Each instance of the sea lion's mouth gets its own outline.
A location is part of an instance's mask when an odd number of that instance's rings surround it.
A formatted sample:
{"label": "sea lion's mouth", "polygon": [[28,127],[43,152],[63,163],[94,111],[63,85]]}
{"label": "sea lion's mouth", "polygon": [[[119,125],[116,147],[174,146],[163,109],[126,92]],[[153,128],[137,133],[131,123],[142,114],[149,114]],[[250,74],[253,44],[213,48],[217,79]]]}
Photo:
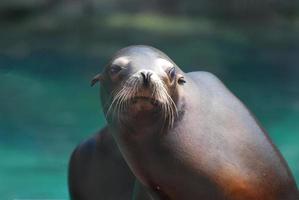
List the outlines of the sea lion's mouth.
{"label": "sea lion's mouth", "polygon": [[134,96],[129,100],[130,102],[128,109],[132,112],[136,114],[139,113],[150,112],[159,110],[158,108],[160,107],[161,103],[156,99],[150,96],[151,97],[145,96]]}
{"label": "sea lion's mouth", "polygon": [[151,97],[143,96],[136,96],[132,98],[131,101],[133,105],[139,103],[149,103],[154,106],[158,106],[160,103],[157,99]]}

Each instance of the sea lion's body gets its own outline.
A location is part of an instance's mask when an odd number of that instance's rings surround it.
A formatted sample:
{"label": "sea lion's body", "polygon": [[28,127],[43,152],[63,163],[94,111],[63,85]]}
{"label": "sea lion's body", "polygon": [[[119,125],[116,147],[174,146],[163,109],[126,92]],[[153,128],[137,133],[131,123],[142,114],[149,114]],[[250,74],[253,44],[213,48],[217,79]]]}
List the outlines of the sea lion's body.
{"label": "sea lion's body", "polygon": [[[138,115],[138,121],[134,120],[136,116],[125,116],[123,124],[108,120],[108,130],[113,136],[121,152],[133,173],[142,184],[152,193],[164,200],[196,200],[200,199],[211,200],[221,200],[225,199],[232,200],[294,200],[299,199],[295,182],[283,158],[254,118],[243,104],[212,74],[205,72],[184,73],[178,69],[180,75],[184,77],[185,84],[177,85],[175,94],[168,94],[173,98],[177,108],[178,114],[171,127],[161,128],[162,119],[148,111],[139,111],[143,115]],[[136,46],[131,52],[124,51],[126,56],[144,56],[145,63],[151,63],[145,60],[157,57],[172,61],[152,48]],[[136,110],[136,105],[132,104],[129,110]],[[146,105],[143,101],[138,104]],[[132,59],[133,64],[138,61]],[[157,71],[155,67],[150,70]]]}
{"label": "sea lion's body", "polygon": [[111,135],[108,131],[106,126],[101,131],[78,146],[73,153],[71,159],[69,169],[69,182],[70,198],[73,200],[130,200],[133,194],[134,183],[135,179],[121,155]]}

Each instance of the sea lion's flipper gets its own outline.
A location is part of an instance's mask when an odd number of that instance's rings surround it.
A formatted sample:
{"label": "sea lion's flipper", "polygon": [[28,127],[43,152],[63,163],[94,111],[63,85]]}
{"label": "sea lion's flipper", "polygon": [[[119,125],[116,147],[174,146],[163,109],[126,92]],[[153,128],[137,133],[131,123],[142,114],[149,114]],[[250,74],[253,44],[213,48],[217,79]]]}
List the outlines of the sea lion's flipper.
{"label": "sea lion's flipper", "polygon": [[112,199],[131,200],[134,184],[135,177],[132,174],[123,158],[107,128],[103,128],[98,134],[79,145],[74,151],[71,157],[69,167],[69,174],[68,179],[70,196],[72,200],[87,200]]}

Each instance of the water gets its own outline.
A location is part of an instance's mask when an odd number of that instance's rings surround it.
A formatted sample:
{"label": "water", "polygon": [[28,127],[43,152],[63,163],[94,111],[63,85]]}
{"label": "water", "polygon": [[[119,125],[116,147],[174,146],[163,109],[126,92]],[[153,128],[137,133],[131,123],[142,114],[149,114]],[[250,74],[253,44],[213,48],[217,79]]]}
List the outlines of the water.
{"label": "water", "polygon": [[[140,23],[135,26],[133,21],[130,27],[138,32],[126,31],[122,32],[124,39],[119,38],[115,32],[123,28],[122,21],[116,23],[112,20],[111,25],[107,21],[105,32],[98,32],[100,41],[94,40],[98,46],[96,56],[80,52],[75,44],[75,51],[68,53],[60,51],[46,50],[38,48],[30,53],[19,56],[7,54],[0,55],[0,154],[1,158],[0,169],[0,191],[1,199],[25,198],[68,199],[67,186],[67,168],[69,156],[76,145],[103,127],[105,123],[100,106],[97,87],[91,88],[88,81],[100,70],[110,54],[117,49],[131,43],[152,44],[164,50],[186,71],[197,70],[208,70],[218,75],[233,92],[249,107],[262,123],[286,159],[298,183],[299,180],[299,94],[298,45],[298,38],[287,30],[271,34],[273,27],[251,29],[250,27],[243,27],[236,29],[216,24],[207,24],[203,21],[203,28],[192,20],[188,21],[188,26],[198,25],[199,29],[185,31],[184,20],[180,21],[181,26],[184,31],[176,29],[175,23],[168,29],[174,32],[168,32],[161,25],[156,29],[138,27]],[[54,38],[40,40],[46,44]],[[191,67],[196,65],[201,67]]]}
{"label": "water", "polygon": [[[1,147],[0,150],[0,155],[2,159],[0,166],[0,189],[1,199],[28,198],[55,198],[67,198],[67,167],[69,155],[74,147],[81,141],[97,131],[104,123],[99,106],[97,93],[98,89],[89,87],[89,80],[84,80],[79,74],[75,75],[71,73],[56,71],[53,69],[49,70],[33,71],[42,68],[35,65],[44,64],[48,66],[55,65],[60,58],[56,55],[49,56],[48,59],[39,55],[24,59],[12,61],[2,57],[2,62],[5,62],[6,66],[11,64],[12,67],[0,70],[0,90],[2,94],[0,104],[1,111],[0,118]],[[68,65],[73,68],[71,61],[65,59]]]}

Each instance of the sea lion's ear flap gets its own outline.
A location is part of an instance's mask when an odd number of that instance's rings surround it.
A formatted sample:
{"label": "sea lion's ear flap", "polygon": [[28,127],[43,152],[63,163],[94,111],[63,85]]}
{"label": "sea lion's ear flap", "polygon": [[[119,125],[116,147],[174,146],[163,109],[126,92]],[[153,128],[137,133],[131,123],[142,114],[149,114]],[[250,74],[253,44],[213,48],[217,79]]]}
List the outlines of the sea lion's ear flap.
{"label": "sea lion's ear flap", "polygon": [[102,74],[98,73],[100,74],[98,74],[95,76],[94,77],[91,81],[91,86],[93,86],[98,82],[102,80],[103,78]]}

